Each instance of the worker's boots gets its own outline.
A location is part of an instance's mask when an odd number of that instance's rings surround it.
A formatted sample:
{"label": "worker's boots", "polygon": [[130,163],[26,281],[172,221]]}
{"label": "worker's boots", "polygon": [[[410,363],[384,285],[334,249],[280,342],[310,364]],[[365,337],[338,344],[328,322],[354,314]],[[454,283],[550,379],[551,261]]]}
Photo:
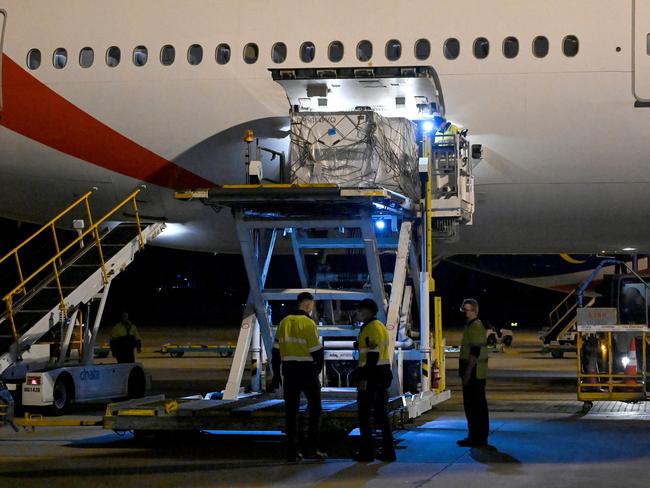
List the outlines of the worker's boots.
{"label": "worker's boots", "polygon": [[302,461],[304,457],[302,453],[299,451],[294,449],[290,449],[287,453],[287,461],[290,462],[298,462]]}
{"label": "worker's boots", "polygon": [[328,454],[323,451],[317,449],[307,452],[305,457],[309,459],[324,460],[328,459]]}

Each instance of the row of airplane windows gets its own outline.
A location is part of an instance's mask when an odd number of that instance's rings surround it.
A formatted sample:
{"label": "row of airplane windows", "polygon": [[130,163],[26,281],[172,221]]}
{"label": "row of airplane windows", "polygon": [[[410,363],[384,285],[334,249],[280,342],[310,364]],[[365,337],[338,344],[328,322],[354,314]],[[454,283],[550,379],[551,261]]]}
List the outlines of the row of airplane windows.
{"label": "row of airplane windows", "polygon": [[[550,42],[546,36],[536,36],[532,43],[532,54],[539,59],[547,56],[550,50]],[[520,45],[518,38],[510,36],[502,41],[502,53],[505,58],[512,59],[519,55]],[[446,59],[453,60],[459,58],[461,45],[457,38],[449,38],[443,42],[443,54]],[[359,62],[370,62],[373,57],[373,44],[367,40],[361,40],[356,47],[356,57]],[[490,53],[490,41],[484,37],[479,37],[473,41],[473,55],[478,59],[486,59]],[[385,56],[388,61],[398,61],[402,55],[402,44],[399,40],[391,39],[385,44]],[[579,41],[575,35],[567,35],[562,41],[562,51],[565,56],[572,57],[578,55]],[[425,61],[431,56],[431,42],[426,39],[419,39],[414,46],[414,54],[417,60]],[[330,62],[341,62],[344,56],[344,44],[339,41],[334,41],[329,44],[327,52]],[[260,50],[256,43],[247,43],[243,50],[243,61],[249,65],[258,62]],[[146,65],[149,59],[149,49],[145,46],[141,45],[134,48],[132,57],[133,65],[140,67]],[[204,49],[200,44],[192,44],[187,51],[187,60],[190,65],[198,65],[203,61]],[[287,58],[288,49],[286,43],[278,42],[271,47],[271,58],[274,63],[283,63]],[[112,45],[106,50],[105,61],[107,66],[115,67],[120,64],[122,56],[121,48]],[[314,61],[316,54],[316,46],[311,42],[304,42],[299,49],[300,60],[306,63]],[[231,47],[224,43],[218,45],[215,52],[216,62],[222,66],[231,61]],[[160,52],[160,61],[163,66],[171,66],[176,58],[176,48],[171,45],[164,45]],[[82,68],[89,68],[94,64],[95,54],[91,47],[84,47],[79,53],[79,63]],[[68,63],[68,51],[64,48],[57,48],[53,55],[53,64],[56,69],[64,69]],[[32,70],[38,69],[43,61],[40,49],[31,49],[27,56],[27,67]]]}

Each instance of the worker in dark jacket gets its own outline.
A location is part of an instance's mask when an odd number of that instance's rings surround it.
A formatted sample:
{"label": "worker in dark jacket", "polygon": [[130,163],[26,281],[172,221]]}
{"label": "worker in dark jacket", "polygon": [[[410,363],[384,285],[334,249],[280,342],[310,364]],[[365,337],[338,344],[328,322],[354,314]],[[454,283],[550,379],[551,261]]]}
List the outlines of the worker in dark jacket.
{"label": "worker in dark jacket", "polygon": [[[373,300],[365,299],[358,306],[357,317],[363,324],[359,334],[358,344],[359,352],[358,385],[357,403],[361,438],[360,450],[353,456],[356,461],[373,461],[376,457],[382,461],[389,462],[395,461],[396,457],[388,412],[388,390],[392,381],[389,347],[390,343],[388,330],[382,322],[377,320],[378,306]],[[372,419],[376,427],[382,431],[382,451],[375,456],[372,432]]]}
{"label": "worker in dark jacket", "polygon": [[136,327],[129,319],[128,313],[122,313],[121,319],[113,328],[111,332],[110,346],[113,357],[120,363],[131,363],[135,362],[135,358],[134,349],[137,349],[138,353],[142,353],[142,340]]}
{"label": "worker in dark jacket", "polygon": [[284,393],[286,426],[285,431],[288,441],[287,459],[291,462],[303,460],[303,455],[299,449],[298,421],[301,391],[305,394],[308,404],[309,418],[308,449],[307,456],[319,459],[327,459],[327,454],[320,450],[320,419],[322,411],[321,398],[321,386],[319,378],[324,362],[324,353],[320,340],[317,327],[311,316],[315,305],[314,298],[309,292],[302,292],[297,297],[297,309],[282,320],[279,325],[276,333],[272,356],[273,378],[273,388],[277,389],[283,383]]}
{"label": "worker in dark jacket", "polygon": [[479,305],[477,301],[470,298],[463,301],[461,310],[465,315],[466,323],[463,333],[461,344],[459,360],[459,374],[462,380],[463,390],[463,403],[468,425],[468,437],[456,442],[460,447],[483,447],[487,445],[489,430],[489,416],[485,390],[488,366],[488,356],[486,334],[486,330],[478,316]]}

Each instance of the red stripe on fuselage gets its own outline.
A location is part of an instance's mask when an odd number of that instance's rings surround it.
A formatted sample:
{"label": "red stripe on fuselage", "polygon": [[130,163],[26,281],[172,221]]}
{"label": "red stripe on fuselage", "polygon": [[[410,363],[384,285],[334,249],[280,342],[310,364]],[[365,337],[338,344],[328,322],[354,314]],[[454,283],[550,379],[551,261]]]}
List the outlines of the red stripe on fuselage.
{"label": "red stripe on fuselage", "polygon": [[161,157],[124,136],[77,107],[35,78],[8,57],[3,54],[2,76],[3,106],[0,116],[0,125],[27,137],[64,153],[104,168],[147,182],[170,188],[185,188],[213,186],[210,182]]}

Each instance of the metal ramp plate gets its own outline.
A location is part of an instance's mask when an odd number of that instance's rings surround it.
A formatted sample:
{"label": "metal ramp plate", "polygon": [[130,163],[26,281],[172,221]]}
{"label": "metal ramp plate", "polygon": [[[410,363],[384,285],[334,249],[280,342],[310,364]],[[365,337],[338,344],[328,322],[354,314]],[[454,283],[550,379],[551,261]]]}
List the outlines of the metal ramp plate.
{"label": "metal ramp plate", "polygon": [[[190,400],[186,399],[168,400],[158,398],[137,400],[109,405],[103,421],[104,428],[121,431],[132,430],[147,431],[172,430],[224,430],[275,431],[284,429],[284,401],[271,395],[257,395],[232,401],[224,400]],[[327,390],[322,401],[322,432],[349,432],[358,426],[356,399],[326,398]],[[397,423],[403,419],[404,401],[399,396],[390,401],[391,413]],[[307,403],[302,403],[300,409],[300,422],[307,422]],[[179,404],[175,410],[170,410],[169,405]]]}
{"label": "metal ramp plate", "polygon": [[[247,216],[256,216],[273,220],[286,218],[297,219],[308,217],[336,215],[342,217],[358,215],[362,209],[372,208],[376,211],[378,207],[387,212],[409,212],[412,206],[410,199],[400,194],[381,188],[341,188],[336,185],[326,184],[300,185],[280,184],[272,185],[227,185],[207,190],[176,192],[176,198],[183,200],[200,199],[209,205],[237,208],[245,208]],[[319,205],[307,205],[312,202]]]}

